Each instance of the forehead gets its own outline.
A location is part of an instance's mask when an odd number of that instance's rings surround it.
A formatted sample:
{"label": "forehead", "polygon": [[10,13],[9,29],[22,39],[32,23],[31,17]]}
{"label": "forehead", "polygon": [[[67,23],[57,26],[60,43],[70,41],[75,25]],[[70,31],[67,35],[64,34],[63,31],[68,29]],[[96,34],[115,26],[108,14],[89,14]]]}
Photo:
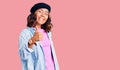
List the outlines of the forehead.
{"label": "forehead", "polygon": [[44,8],[41,8],[36,11],[42,11],[49,12],[48,9]]}

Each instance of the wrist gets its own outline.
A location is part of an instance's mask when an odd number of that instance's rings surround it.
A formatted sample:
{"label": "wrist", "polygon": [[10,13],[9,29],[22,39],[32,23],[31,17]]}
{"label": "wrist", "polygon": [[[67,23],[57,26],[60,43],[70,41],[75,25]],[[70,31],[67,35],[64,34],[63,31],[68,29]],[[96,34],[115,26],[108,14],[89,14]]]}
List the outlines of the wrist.
{"label": "wrist", "polygon": [[35,40],[33,36],[30,40],[29,38],[28,45],[31,46],[34,44],[37,45]]}

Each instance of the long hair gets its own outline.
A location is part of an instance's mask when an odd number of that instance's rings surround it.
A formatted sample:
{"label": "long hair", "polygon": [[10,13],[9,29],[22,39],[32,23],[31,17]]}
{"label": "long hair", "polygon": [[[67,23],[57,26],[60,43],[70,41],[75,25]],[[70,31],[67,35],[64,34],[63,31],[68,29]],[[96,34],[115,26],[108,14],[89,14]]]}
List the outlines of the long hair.
{"label": "long hair", "polygon": [[[27,27],[34,27],[36,24],[36,19],[37,19],[35,14],[30,14],[29,16],[28,14],[27,21]],[[51,31],[51,29],[53,26],[51,22],[51,17],[49,15],[47,20],[43,25],[42,23],[41,28],[45,30],[47,32]]]}

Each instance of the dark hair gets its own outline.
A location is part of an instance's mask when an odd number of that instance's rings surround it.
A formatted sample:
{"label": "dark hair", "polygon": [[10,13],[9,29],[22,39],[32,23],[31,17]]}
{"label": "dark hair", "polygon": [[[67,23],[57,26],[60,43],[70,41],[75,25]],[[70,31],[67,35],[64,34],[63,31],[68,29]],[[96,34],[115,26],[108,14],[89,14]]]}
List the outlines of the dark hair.
{"label": "dark hair", "polygon": [[[27,18],[27,27],[34,27],[36,24],[36,15],[31,13]],[[41,28],[45,30],[47,32],[51,31],[51,29],[53,26],[51,22],[51,17],[49,15],[47,20],[43,25],[42,23]]]}

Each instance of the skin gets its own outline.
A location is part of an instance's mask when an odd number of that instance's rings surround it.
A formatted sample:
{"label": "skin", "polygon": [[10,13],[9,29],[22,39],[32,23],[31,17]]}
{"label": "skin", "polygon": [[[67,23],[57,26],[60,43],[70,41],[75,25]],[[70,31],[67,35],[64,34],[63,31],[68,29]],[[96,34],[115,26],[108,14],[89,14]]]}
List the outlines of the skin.
{"label": "skin", "polygon": [[39,8],[41,9],[36,10],[34,14],[35,14],[37,18],[36,23],[36,27],[35,25],[36,30],[32,38],[31,39],[33,43],[32,44],[28,44],[28,47],[31,48],[32,48],[32,47],[35,42],[43,39],[43,37],[42,33],[41,33],[37,30],[41,29],[41,25],[45,23],[47,21],[49,13],[48,9],[43,8]]}

